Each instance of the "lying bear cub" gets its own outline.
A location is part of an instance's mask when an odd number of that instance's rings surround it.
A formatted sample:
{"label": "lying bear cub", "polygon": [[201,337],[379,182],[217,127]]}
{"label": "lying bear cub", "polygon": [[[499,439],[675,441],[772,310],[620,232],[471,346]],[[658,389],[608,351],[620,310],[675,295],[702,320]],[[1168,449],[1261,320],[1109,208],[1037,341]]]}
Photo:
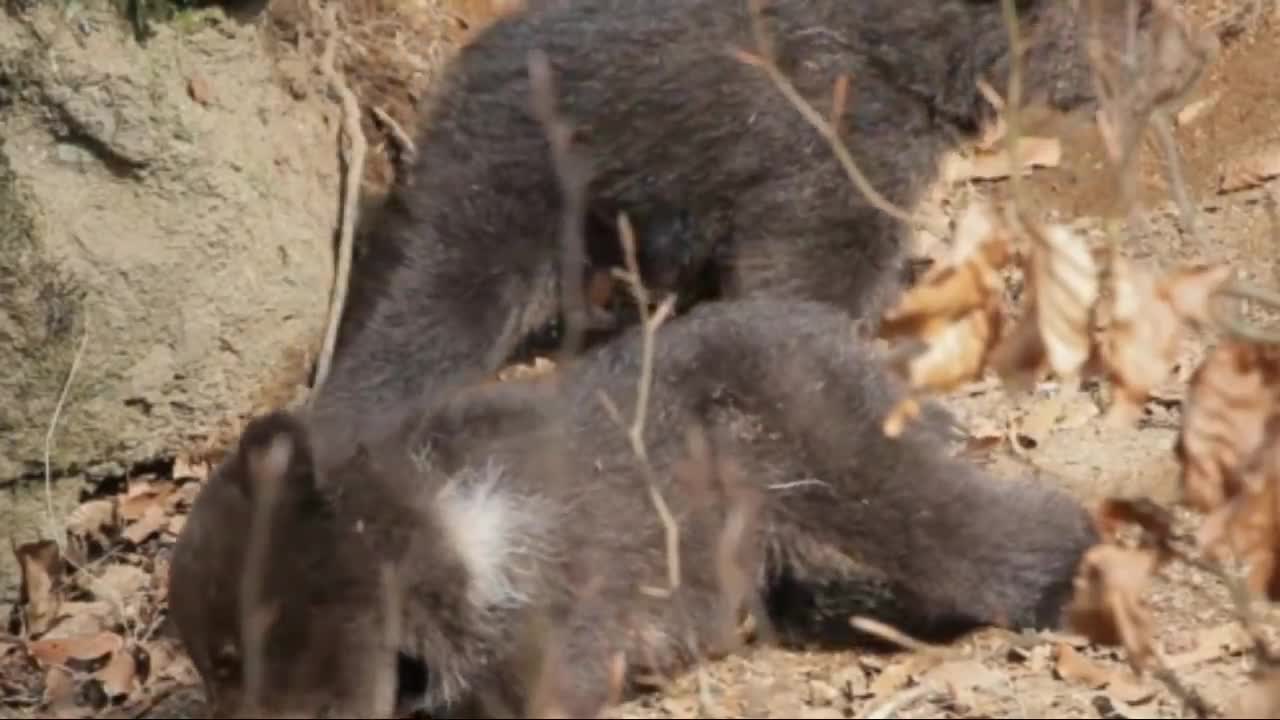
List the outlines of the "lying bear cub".
{"label": "lying bear cub", "polygon": [[869,615],[926,638],[991,624],[1014,628],[1058,626],[1080,555],[1097,539],[1086,509],[1063,492],[1028,480],[996,479],[946,453],[945,412],[933,409],[896,439],[884,437],[879,423],[903,391],[851,331],[851,316],[827,305],[803,301],[745,300],[707,303],[669,322],[656,337],[640,458],[628,435],[644,358],[642,334],[637,327],[545,377],[472,387],[431,402],[408,399],[377,417],[352,416],[351,424],[380,422],[357,452],[330,467],[314,455],[328,440],[302,415],[278,412],[255,419],[193,506],[173,556],[169,610],[205,684],[215,715],[367,717],[424,708],[434,717],[456,713],[505,716],[533,713],[536,703],[576,717],[595,717],[648,676],[670,676],[700,659],[731,652],[746,616],[790,642],[847,643],[852,614]]}

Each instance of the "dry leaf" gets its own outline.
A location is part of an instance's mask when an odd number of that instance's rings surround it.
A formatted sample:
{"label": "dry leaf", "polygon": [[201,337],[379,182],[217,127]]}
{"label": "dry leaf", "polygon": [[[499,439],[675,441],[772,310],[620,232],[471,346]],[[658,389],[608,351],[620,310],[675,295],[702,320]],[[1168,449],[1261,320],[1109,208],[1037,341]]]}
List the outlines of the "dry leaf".
{"label": "dry leaf", "polygon": [[1064,643],[1059,643],[1054,646],[1055,669],[1058,676],[1064,680],[1095,690],[1106,689],[1109,695],[1125,703],[1140,703],[1154,697],[1154,689],[1143,683],[1128,670],[1116,670],[1094,662]]}
{"label": "dry leaf", "polygon": [[167,528],[169,523],[169,518],[162,505],[150,505],[139,519],[126,527],[122,535],[126,540],[136,546],[142,544],[151,537]]}
{"label": "dry leaf", "polygon": [[127,597],[138,593],[149,585],[151,581],[150,574],[139,567],[123,563],[114,563],[106,566],[95,576],[85,572],[81,574],[80,585],[100,598],[115,597]]}
{"label": "dry leaf", "polygon": [[14,551],[20,573],[19,605],[22,609],[27,632],[31,634],[38,634],[47,630],[56,619],[61,603],[60,586],[63,570],[62,558],[56,544],[51,541],[39,541],[15,546]]}
{"label": "dry leaf", "polygon": [[934,390],[947,390],[979,377],[984,369],[991,342],[998,331],[998,318],[984,311],[974,311],[930,337],[930,342],[924,351],[911,357],[904,362],[906,379],[912,388]]}
{"label": "dry leaf", "polygon": [[104,601],[64,601],[61,605],[57,623],[41,636],[41,639],[59,639],[96,634],[108,628],[120,618],[115,605]]}
{"label": "dry leaf", "polygon": [[1175,451],[1181,464],[1181,483],[1184,504],[1202,512],[1213,511],[1242,490],[1242,466],[1249,461],[1262,445],[1265,423],[1275,407],[1277,382],[1280,378],[1280,358],[1273,352],[1249,343],[1225,342],[1209,353],[1191,378],[1183,421]]}
{"label": "dry leaf", "polygon": [[128,647],[123,647],[114,652],[109,662],[95,673],[94,677],[101,683],[104,691],[110,700],[117,702],[125,696],[129,695],[142,680],[139,676],[139,665],[135,653],[140,649]]}
{"label": "dry leaf", "polygon": [[[942,161],[942,177],[945,183],[953,184],[976,179],[990,180],[1006,178],[1013,174],[1013,161],[1003,143],[993,147],[989,137],[985,141],[990,149],[983,149],[980,144],[971,155],[967,156],[958,152],[949,152]],[[1018,141],[1018,159],[1023,176],[1036,167],[1057,167],[1061,161],[1062,153],[1060,140],[1056,138],[1027,136]]]}
{"label": "dry leaf", "polygon": [[122,648],[125,642],[119,635],[109,632],[101,632],[96,634],[64,638],[47,638],[27,643],[27,650],[31,657],[45,667],[66,664],[68,660],[90,661],[104,658]]}
{"label": "dry leaf", "polygon": [[1002,287],[999,271],[1012,259],[1008,234],[995,223],[989,208],[983,204],[975,203],[968,206],[958,221],[953,255],[948,261],[936,264],[884,316],[879,327],[879,336],[888,339],[904,336],[923,338],[936,334],[953,321],[990,306]]}
{"label": "dry leaf", "polygon": [[1198,541],[1202,551],[1219,558],[1234,557],[1248,566],[1247,584],[1254,593],[1266,593],[1271,600],[1280,599],[1280,573],[1277,566],[1277,553],[1280,549],[1280,446],[1274,439],[1280,427],[1280,418],[1269,425],[1274,434],[1268,434],[1268,446],[1261,456],[1261,462],[1250,470],[1258,482],[1246,482],[1244,490],[1210,514],[1198,532]]}
{"label": "dry leaf", "polygon": [[199,677],[188,655],[178,646],[174,640],[167,638],[160,638],[146,644],[144,649],[149,659],[150,672],[154,678],[161,678],[173,680],[180,684],[199,684]]}
{"label": "dry leaf", "polygon": [[1051,225],[1039,233],[1040,239],[1032,256],[1031,288],[1034,294],[1032,306],[1045,347],[1049,367],[1060,377],[1074,377],[1091,353],[1090,326],[1093,305],[1097,300],[1099,289],[1098,269],[1088,245],[1063,225]]}
{"label": "dry leaf", "polygon": [[177,490],[173,482],[163,481],[148,482],[144,481],[135,481],[130,483],[125,495],[120,499],[119,512],[121,519],[127,523],[140,520],[150,512],[153,507],[163,510],[168,497]]}
{"label": "dry leaf", "polygon": [[118,523],[116,502],[112,499],[105,498],[87,501],[76,508],[68,515],[66,526],[69,535],[92,538],[103,545],[107,544],[109,531],[114,529]]}
{"label": "dry leaf", "polygon": [[1140,675],[1154,653],[1152,637],[1152,621],[1141,595],[1160,564],[1160,556],[1153,550],[1136,550],[1105,544],[1090,549],[1081,561],[1075,580],[1074,594],[1068,609],[1069,626],[1099,644],[1125,646],[1131,668]]}
{"label": "dry leaf", "polygon": [[1124,258],[1117,256],[1112,261],[1110,316],[1111,324],[1100,344],[1100,359],[1107,374],[1115,384],[1115,396],[1106,416],[1109,423],[1132,423],[1152,389],[1162,384],[1174,365],[1180,339],[1187,324],[1200,324],[1207,318],[1209,297],[1231,274],[1230,266],[1195,267],[1170,274],[1157,280],[1149,271],[1136,269]]}
{"label": "dry leaf", "polygon": [[1251,154],[1247,157],[1228,164],[1222,171],[1219,180],[1219,193],[1228,193],[1256,187],[1273,178],[1280,176],[1280,145],[1273,145]]}
{"label": "dry leaf", "polygon": [[42,701],[43,710],[51,716],[59,718],[84,718],[91,717],[94,713],[92,709],[80,707],[76,701],[78,686],[72,673],[65,669],[58,667],[50,667],[44,676],[44,689]]}

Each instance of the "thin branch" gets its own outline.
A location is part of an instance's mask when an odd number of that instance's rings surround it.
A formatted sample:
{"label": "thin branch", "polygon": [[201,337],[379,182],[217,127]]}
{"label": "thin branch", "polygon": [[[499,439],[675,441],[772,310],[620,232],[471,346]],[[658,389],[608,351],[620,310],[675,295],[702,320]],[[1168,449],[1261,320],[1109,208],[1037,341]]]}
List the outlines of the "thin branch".
{"label": "thin branch", "polygon": [[[791,82],[775,64],[771,44],[764,29],[760,6],[761,0],[746,0],[749,7],[758,55],[739,50],[731,52],[740,61],[763,70],[777,88],[802,116],[828,143],[849,179],[874,207],[894,218],[913,226],[923,228],[940,237],[946,237],[949,233],[945,227],[927,218],[906,211],[898,207],[878,192],[862,172],[835,127],[805,100]],[[842,103],[845,94],[837,83],[834,90],[834,97]],[[844,108],[833,108],[833,116]]]}
{"label": "thin branch", "polygon": [[632,449],[639,460],[651,500],[664,526],[668,561],[668,587],[663,593],[673,593],[681,584],[681,573],[679,551],[679,529],[660,490],[648,457],[644,434],[649,398],[651,392],[656,331],[674,311],[676,296],[670,293],[654,313],[650,313],[649,296],[639,272],[633,229],[625,214],[620,214],[618,223],[628,271],[623,275],[629,284],[640,314],[643,336],[641,373],[638,382],[636,406],[633,419],[628,429],[617,407],[603,392],[598,393],[600,400],[615,422],[625,429]]}
{"label": "thin branch", "polygon": [[[1228,315],[1222,307],[1225,303],[1210,302],[1209,313],[1214,322],[1223,330],[1237,336],[1246,341],[1261,344],[1280,344],[1280,330],[1267,331],[1256,327],[1238,318]],[[1213,299],[1228,297],[1256,302],[1268,309],[1280,312],[1280,292],[1248,283],[1240,280],[1230,280],[1222,285],[1213,295]]]}
{"label": "thin branch", "polygon": [[332,297],[324,340],[319,355],[314,389],[318,391],[322,388],[329,374],[339,326],[343,315],[348,289],[353,253],[355,218],[367,151],[367,143],[361,128],[359,107],[356,97],[335,68],[335,54],[340,34],[336,16],[340,3],[331,3],[325,14],[325,22],[328,36],[321,62],[321,70],[332,90],[341,99],[343,126],[342,134],[346,135],[350,144],[344,181],[344,197],[342,205],[340,239]]}
{"label": "thin branch", "polygon": [[561,353],[570,358],[580,351],[587,322],[587,311],[584,297],[583,276],[586,260],[582,224],[586,214],[587,190],[591,174],[590,164],[582,152],[574,152],[572,145],[573,128],[556,112],[555,87],[549,59],[544,52],[537,50],[530,53],[528,67],[531,89],[531,106],[549,142],[552,164],[560,185],[562,209],[560,221],[560,240],[562,257],[560,267],[561,308],[565,321],[565,331]]}
{"label": "thin branch", "polygon": [[1022,167],[1020,160],[1019,146],[1021,138],[1022,70],[1022,47],[1019,30],[1019,24],[1014,0],[1002,0],[1002,13],[1008,35],[1010,62],[1008,85],[1002,111],[1005,119],[1007,152],[1011,171],[1009,177],[1010,189],[1013,200],[1012,207],[1008,209],[1012,226],[1022,227],[1023,199],[1024,195],[1021,177]]}
{"label": "thin branch", "polygon": [[61,554],[65,555],[66,551],[64,533],[55,517],[53,502],[51,460],[54,437],[60,416],[87,345],[89,337],[88,313],[84,313],[85,318],[81,341],[74,356],[51,417],[44,441],[43,454],[45,494],[48,529],[53,536]]}

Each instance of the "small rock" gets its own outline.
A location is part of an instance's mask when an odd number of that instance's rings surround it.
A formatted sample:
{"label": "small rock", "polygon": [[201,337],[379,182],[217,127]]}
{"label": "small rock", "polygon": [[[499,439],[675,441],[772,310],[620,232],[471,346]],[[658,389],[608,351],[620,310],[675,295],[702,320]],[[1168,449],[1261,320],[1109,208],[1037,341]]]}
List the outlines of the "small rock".
{"label": "small rock", "polygon": [[194,74],[188,78],[188,93],[192,100],[204,106],[208,106],[212,100],[212,91],[206,79],[202,75]]}

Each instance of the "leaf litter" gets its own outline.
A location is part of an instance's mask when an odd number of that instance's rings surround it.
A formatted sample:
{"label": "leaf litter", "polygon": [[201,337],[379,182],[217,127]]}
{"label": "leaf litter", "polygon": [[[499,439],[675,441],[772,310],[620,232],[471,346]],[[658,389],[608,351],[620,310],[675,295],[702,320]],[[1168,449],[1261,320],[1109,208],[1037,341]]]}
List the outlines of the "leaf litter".
{"label": "leaf litter", "polygon": [[[10,614],[9,635],[0,649],[0,707],[32,707],[55,717],[95,717],[112,710],[130,715],[175,681],[191,684],[199,680],[175,638],[161,632],[167,576],[165,557],[176,537],[174,522],[182,518],[208,475],[208,465],[182,457],[174,463],[173,480],[149,476],[131,479],[120,491],[89,498],[67,516],[65,526],[66,552],[50,539],[12,544],[19,569],[20,592]],[[35,678],[16,683],[8,677]]]}

